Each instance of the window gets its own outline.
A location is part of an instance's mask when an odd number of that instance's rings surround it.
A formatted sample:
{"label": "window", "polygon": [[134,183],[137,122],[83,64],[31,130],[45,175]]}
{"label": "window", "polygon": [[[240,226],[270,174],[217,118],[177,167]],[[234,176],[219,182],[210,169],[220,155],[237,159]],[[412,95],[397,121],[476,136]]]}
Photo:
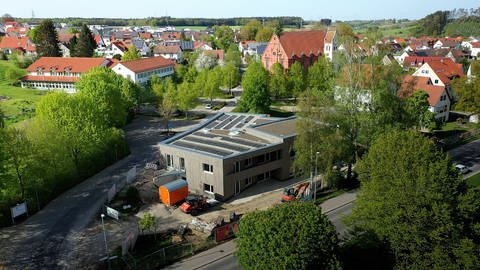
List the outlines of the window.
{"label": "window", "polygon": [[235,163],[235,172],[240,172],[240,167],[241,169],[240,164],[240,163],[241,162],[237,161]]}
{"label": "window", "polygon": [[252,163],[252,159],[251,158],[247,158],[245,161],[245,166],[247,167],[251,165]]}
{"label": "window", "polygon": [[208,193],[214,193],[214,189],[213,185],[211,185],[204,183],[204,191]]}
{"label": "window", "polygon": [[203,163],[202,165],[203,167],[203,171],[206,172],[213,173],[213,165]]}
{"label": "window", "polygon": [[437,84],[440,82],[437,80],[436,79],[434,83]]}
{"label": "window", "polygon": [[173,159],[172,155],[167,154],[166,156],[167,162],[167,167],[172,167],[173,165]]}
{"label": "window", "polygon": [[185,162],[184,158],[180,157],[179,160],[179,162],[180,170],[185,171]]}
{"label": "window", "polygon": [[251,185],[253,181],[253,178],[251,177],[247,178],[245,180],[245,186]]}

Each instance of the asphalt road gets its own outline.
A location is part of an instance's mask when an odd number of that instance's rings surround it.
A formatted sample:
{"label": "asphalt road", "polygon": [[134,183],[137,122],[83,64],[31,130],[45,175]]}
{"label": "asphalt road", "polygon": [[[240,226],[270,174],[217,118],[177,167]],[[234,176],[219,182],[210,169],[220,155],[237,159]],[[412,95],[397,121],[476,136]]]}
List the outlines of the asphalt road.
{"label": "asphalt road", "polygon": [[470,171],[463,177],[467,178],[475,174],[480,172],[480,139],[470,143],[448,151],[454,161],[458,164],[462,164],[468,167]]}

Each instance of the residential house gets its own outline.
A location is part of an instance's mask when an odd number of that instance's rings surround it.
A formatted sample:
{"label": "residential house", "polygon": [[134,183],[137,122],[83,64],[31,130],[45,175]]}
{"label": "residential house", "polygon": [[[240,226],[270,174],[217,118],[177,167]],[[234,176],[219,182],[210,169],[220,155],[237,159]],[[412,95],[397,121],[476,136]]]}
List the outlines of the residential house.
{"label": "residential house", "polygon": [[262,64],[268,71],[276,63],[280,63],[285,69],[289,69],[293,63],[300,62],[305,69],[308,69],[319,57],[324,56],[326,31],[316,30],[314,31],[300,31],[284,32],[281,36],[273,35],[268,44],[262,57]]}
{"label": "residential house", "polygon": [[428,94],[429,110],[433,113],[436,120],[444,122],[448,121],[450,109],[451,105],[453,101],[447,90],[446,86],[436,85],[432,82],[431,77],[426,77],[407,75],[404,79],[402,83],[402,87],[399,93],[401,96],[405,98],[418,91],[423,90]]}
{"label": "residential house", "polygon": [[250,42],[252,43],[248,43],[243,55],[245,56],[248,55],[252,57],[253,59],[257,60],[261,60],[261,58],[268,44],[267,42]]}
{"label": "residential house", "polygon": [[239,194],[244,190],[261,181],[287,180],[294,175],[292,167],[294,159],[293,143],[296,136],[296,118],[273,118],[266,115],[231,113],[219,113],[191,129],[161,142],[158,145],[161,156],[169,170],[177,171],[188,182],[189,192],[198,194],[224,201]]}
{"label": "residential house", "polygon": [[143,57],[147,57],[151,55],[151,50],[149,46],[147,44],[145,40],[137,38],[136,38],[132,40],[132,45],[136,47],[139,51],[141,56]]}
{"label": "residential house", "polygon": [[21,78],[21,86],[24,88],[32,88],[44,90],[53,89],[58,89],[70,93],[76,92],[75,83],[79,80],[81,75],[95,67],[108,67],[112,64],[111,60],[104,58],[82,58],[74,57],[70,58],[58,57],[41,57],[27,68],[28,75]]}
{"label": "residential house", "polygon": [[225,52],[224,50],[207,50],[203,52],[214,56],[218,63],[221,64],[224,62]]}
{"label": "residential house", "polygon": [[257,42],[254,40],[249,40],[247,41],[240,41],[238,46],[239,51],[241,52],[244,57],[245,55],[245,53],[248,47],[248,44]]}
{"label": "residential house", "polygon": [[451,49],[455,48],[460,47],[461,43],[457,40],[452,38],[441,38],[437,40],[433,46],[433,49]]}
{"label": "residential house", "polygon": [[35,45],[31,39],[27,36],[21,37],[16,37],[6,36],[1,39],[0,44],[0,50],[1,50],[6,54],[11,54],[15,51],[18,51],[24,53],[28,55],[36,54],[36,50]]}
{"label": "residential house", "polygon": [[336,36],[336,31],[327,31],[326,36],[325,34],[324,49],[324,54],[326,58],[330,59],[331,62],[333,59],[333,53],[337,48],[336,49],[337,44],[336,40],[337,34]]}
{"label": "residential house", "polygon": [[183,61],[182,48],[178,45],[165,46],[163,45],[158,45],[153,48],[153,52],[154,56],[161,56],[167,59],[171,59],[177,61],[175,62],[179,63]]}
{"label": "residential house", "polygon": [[198,41],[194,41],[194,49],[197,50],[213,50],[213,49],[212,45],[208,42]]}
{"label": "residential house", "polygon": [[124,77],[129,79],[136,83],[146,84],[150,80],[153,75],[157,76],[161,78],[174,74],[175,62],[160,56],[160,57],[143,58],[141,59],[123,62],[119,62],[115,63],[111,67],[114,72],[123,76]]}
{"label": "residential house", "polygon": [[433,61],[447,60],[447,59],[451,60],[450,58],[439,56],[407,56],[402,64],[403,68],[408,69],[408,68],[412,68],[417,69],[426,63]]}
{"label": "residential house", "polygon": [[108,51],[106,51],[106,57],[108,58],[112,58],[116,55],[118,55],[123,56],[128,49],[129,45],[126,42],[122,41],[114,41],[112,42],[111,43],[111,49]]}

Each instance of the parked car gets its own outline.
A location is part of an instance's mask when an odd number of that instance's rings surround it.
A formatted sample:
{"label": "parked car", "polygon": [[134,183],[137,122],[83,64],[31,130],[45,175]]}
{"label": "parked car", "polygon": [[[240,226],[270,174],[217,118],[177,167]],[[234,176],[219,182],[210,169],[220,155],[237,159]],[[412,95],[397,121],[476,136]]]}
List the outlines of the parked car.
{"label": "parked car", "polygon": [[455,167],[461,174],[465,174],[469,172],[468,166],[467,168],[465,165],[461,164],[456,164]]}

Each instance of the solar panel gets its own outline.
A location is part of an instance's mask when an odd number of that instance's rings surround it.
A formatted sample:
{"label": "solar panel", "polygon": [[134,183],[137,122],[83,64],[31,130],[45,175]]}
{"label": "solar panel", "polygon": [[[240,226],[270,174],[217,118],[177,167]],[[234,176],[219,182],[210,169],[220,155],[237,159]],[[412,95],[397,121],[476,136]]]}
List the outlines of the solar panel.
{"label": "solar panel", "polygon": [[226,114],[223,115],[217,120],[222,121],[228,118],[230,116]]}
{"label": "solar panel", "polygon": [[212,122],[205,127],[206,128],[212,128],[219,123],[216,121],[214,121]]}
{"label": "solar panel", "polygon": [[215,129],[221,129],[226,125],[232,121],[234,121],[232,120],[238,117],[234,115],[233,115],[231,116],[230,116],[226,119],[221,122],[220,124],[215,127]]}
{"label": "solar panel", "polygon": [[244,140],[236,138],[232,138],[227,136],[217,134],[198,132],[193,133],[193,135],[201,137],[210,138],[220,137],[222,141],[225,141],[234,143],[249,147],[258,148],[256,147],[261,147],[265,145],[264,143],[260,143]]}
{"label": "solar panel", "polygon": [[255,148],[264,146],[265,144],[258,143],[244,140],[241,140],[236,138],[232,138],[224,136],[220,136],[222,137],[221,140],[231,142],[238,144],[240,144],[246,146]]}
{"label": "solar panel", "polygon": [[246,117],[244,116],[240,116],[238,117],[233,121],[228,124],[228,125],[223,128],[224,129],[229,129],[231,128],[241,121]]}
{"label": "solar panel", "polygon": [[172,144],[189,149],[193,149],[196,150],[213,154],[220,156],[227,156],[232,154],[233,152],[224,151],[215,149],[212,148],[199,145],[182,141],[177,141]]}
{"label": "solar panel", "polygon": [[209,145],[219,147],[219,148],[230,149],[239,152],[243,152],[249,150],[249,148],[229,144],[218,141],[213,140],[209,140],[191,137],[189,136],[182,138],[182,140],[183,140],[201,144]]}

